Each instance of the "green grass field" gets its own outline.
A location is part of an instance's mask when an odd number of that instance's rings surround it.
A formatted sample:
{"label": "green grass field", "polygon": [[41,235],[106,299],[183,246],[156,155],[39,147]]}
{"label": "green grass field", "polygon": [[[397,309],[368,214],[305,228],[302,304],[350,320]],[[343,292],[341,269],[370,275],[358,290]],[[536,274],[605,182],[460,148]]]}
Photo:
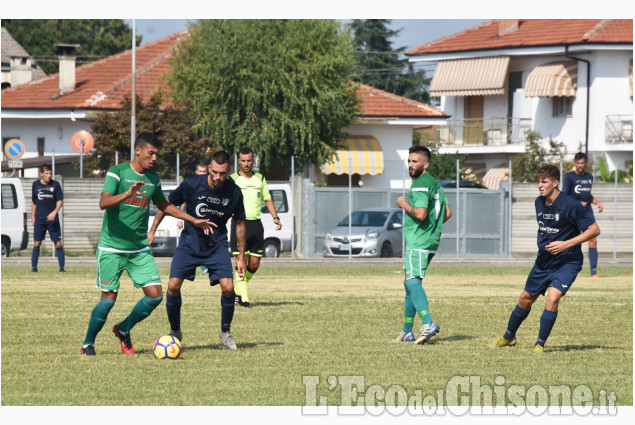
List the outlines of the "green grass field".
{"label": "green grass field", "polygon": [[[595,404],[601,404],[601,390],[614,393],[617,405],[633,405],[633,267],[602,268],[602,279],[590,280],[584,270],[560,305],[559,316],[543,355],[531,354],[545,300],[541,297],[518,333],[517,347],[493,349],[492,342],[501,335],[526,279],[529,267],[431,267],[424,283],[434,321],[441,325],[441,333],[425,346],[392,342],[402,327],[404,292],[400,267],[262,267],[250,285],[251,310],[237,307],[231,332],[240,348],[236,352],[225,351],[218,336],[220,317],[220,288],[208,286],[206,276],[199,274],[195,282],[184,282],[182,317],[185,350],[179,361],[156,360],[152,353],[153,340],[169,331],[164,301],[151,316],[131,330],[137,356],[124,355],[110,328],[126,316],[142,294],[124,277],[119,298],[96,342],[97,357],[79,356],[91,311],[98,300],[93,267],[72,267],[62,276],[52,267],[42,267],[36,276],[28,267],[2,266],[1,298],[1,400],[3,406],[93,406],[163,405],[210,406],[246,405],[265,406],[301,406],[325,396],[328,406],[340,406],[351,392],[343,388],[348,379],[363,380],[364,389],[397,386],[409,394],[437,395],[454,376],[480,377],[480,385],[496,386],[587,386],[592,390]],[[160,268],[166,288],[168,267]],[[436,399],[437,404],[451,404],[452,400]],[[493,401],[471,402],[492,406]],[[415,320],[416,336],[421,322]]]}

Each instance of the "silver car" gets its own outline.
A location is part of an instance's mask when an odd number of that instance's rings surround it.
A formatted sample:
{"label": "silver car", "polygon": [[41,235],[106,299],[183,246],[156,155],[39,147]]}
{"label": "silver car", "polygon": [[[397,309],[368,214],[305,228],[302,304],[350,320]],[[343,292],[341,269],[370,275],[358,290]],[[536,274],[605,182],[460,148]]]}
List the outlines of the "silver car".
{"label": "silver car", "polygon": [[402,244],[403,210],[398,208],[372,208],[352,212],[351,236],[349,241],[349,219],[348,215],[333,229],[326,234],[323,253],[323,257],[348,257],[351,249],[351,257],[390,257],[402,255]]}

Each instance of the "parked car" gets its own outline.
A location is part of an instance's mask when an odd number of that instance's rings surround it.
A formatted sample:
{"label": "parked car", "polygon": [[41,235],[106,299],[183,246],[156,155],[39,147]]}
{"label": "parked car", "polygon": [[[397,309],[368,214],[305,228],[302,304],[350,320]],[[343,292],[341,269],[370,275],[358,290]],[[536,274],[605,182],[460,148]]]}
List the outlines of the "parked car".
{"label": "parked car", "polygon": [[[290,184],[269,183],[268,188],[282,224],[282,229],[276,232],[273,220],[264,202],[262,202],[262,214],[261,219],[264,229],[264,238],[263,257],[278,257],[281,252],[291,251],[292,235],[295,235],[295,220],[291,210],[292,197]],[[155,256],[172,256],[178,244],[180,231],[177,227],[177,219],[171,216],[166,215],[157,229],[154,240],[150,247]],[[157,209],[155,205],[151,203],[148,228],[152,225]],[[172,185],[164,185],[163,190],[166,197],[178,186]],[[227,226],[229,240],[231,219]],[[294,242],[297,247],[297,234]]]}
{"label": "parked car", "polygon": [[[460,180],[459,187],[462,188],[487,189],[486,187],[478,183],[466,180]],[[447,180],[438,180],[443,188],[447,188],[454,189],[456,188],[456,179],[451,180]]]}
{"label": "parked car", "polygon": [[11,250],[22,250],[26,249],[28,245],[29,235],[27,229],[27,215],[26,202],[22,185],[19,178],[2,178],[1,183],[1,216],[2,226],[1,235],[1,253],[2,257],[9,257]]}
{"label": "parked car", "polygon": [[351,212],[351,234],[349,240],[349,219],[348,215],[341,220],[336,227],[326,234],[323,253],[323,257],[349,257],[349,250],[352,257],[390,257],[402,255],[402,242],[403,210],[398,208],[372,208]]}

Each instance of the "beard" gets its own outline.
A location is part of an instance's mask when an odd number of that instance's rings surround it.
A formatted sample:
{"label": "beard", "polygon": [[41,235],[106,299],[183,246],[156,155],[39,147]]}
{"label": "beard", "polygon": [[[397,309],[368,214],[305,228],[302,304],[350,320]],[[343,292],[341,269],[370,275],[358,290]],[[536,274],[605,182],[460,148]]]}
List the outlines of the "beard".
{"label": "beard", "polygon": [[414,169],[414,171],[413,172],[409,172],[410,177],[414,179],[416,179],[422,175],[423,173],[423,165],[422,167]]}

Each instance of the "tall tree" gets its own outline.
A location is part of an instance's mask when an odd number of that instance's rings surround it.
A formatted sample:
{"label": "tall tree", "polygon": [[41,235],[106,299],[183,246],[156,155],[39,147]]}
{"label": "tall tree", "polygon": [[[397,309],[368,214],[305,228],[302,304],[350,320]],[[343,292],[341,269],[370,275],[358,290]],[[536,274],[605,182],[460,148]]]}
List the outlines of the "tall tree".
{"label": "tall tree", "polygon": [[384,19],[378,19],[360,20],[356,19],[351,22],[349,26],[356,48],[357,69],[354,75],[355,80],[382,90],[423,102],[429,102],[429,92],[427,91],[430,81],[422,70],[415,70],[412,63],[405,58],[400,58],[406,47],[393,48],[390,39],[397,36],[401,30],[392,30],[388,28],[392,20]]}
{"label": "tall tree", "polygon": [[[36,61],[45,73],[50,74],[58,71],[57,57],[55,44],[79,44],[81,48],[77,51],[79,63],[89,62],[121,52],[131,47],[132,35],[132,30],[123,20],[117,19],[3,19],[2,24],[11,34],[14,38]],[[136,36],[137,45],[141,44],[142,36]]]}
{"label": "tall tree", "polygon": [[275,158],[294,156],[299,166],[321,164],[334,153],[334,149],[344,136],[342,129],[351,123],[358,112],[359,101],[355,85],[349,80],[354,62],[352,55],[352,41],[348,33],[341,31],[335,20],[202,20],[190,27],[191,37],[182,44],[172,63],[171,92],[177,105],[181,105],[196,117],[195,129],[199,134],[210,138],[211,143],[222,146],[230,153],[236,153],[242,145],[251,147],[266,165]]}

